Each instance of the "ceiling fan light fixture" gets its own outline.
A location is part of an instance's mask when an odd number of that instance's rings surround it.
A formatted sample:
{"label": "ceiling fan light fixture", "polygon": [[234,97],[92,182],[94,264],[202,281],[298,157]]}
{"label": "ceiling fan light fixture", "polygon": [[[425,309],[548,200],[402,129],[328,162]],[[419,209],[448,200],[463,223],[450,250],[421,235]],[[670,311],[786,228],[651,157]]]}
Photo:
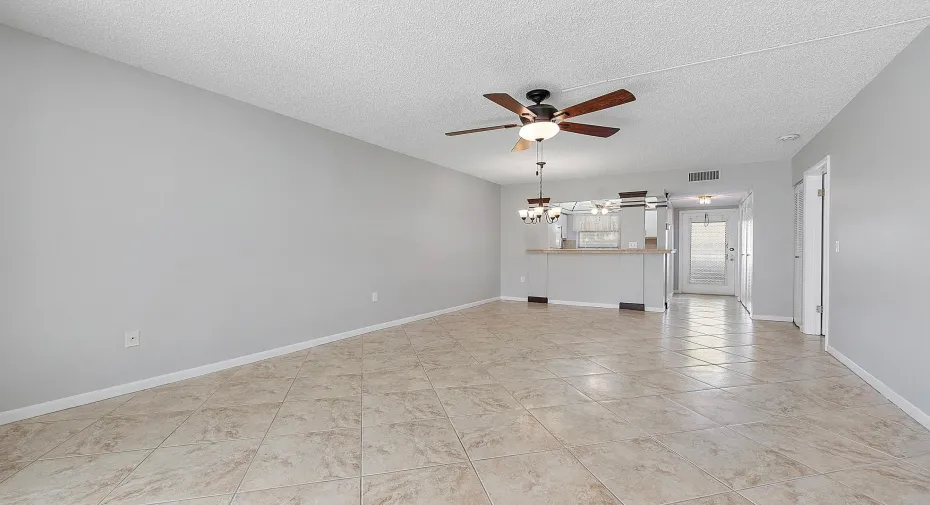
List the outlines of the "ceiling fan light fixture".
{"label": "ceiling fan light fixture", "polygon": [[521,127],[518,134],[524,139],[531,141],[547,140],[555,136],[560,130],[558,125],[550,121],[544,121],[535,122],[529,123]]}

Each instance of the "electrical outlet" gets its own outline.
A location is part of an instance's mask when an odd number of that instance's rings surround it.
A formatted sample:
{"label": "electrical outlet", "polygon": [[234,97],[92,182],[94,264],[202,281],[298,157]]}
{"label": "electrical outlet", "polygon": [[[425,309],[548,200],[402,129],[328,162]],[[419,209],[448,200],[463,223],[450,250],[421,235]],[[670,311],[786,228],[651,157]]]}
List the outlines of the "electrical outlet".
{"label": "electrical outlet", "polygon": [[633,249],[637,249],[638,247],[638,242],[629,242],[628,247],[628,248]]}
{"label": "electrical outlet", "polygon": [[836,241],[835,242],[835,252],[840,252],[840,241],[838,240]]}
{"label": "electrical outlet", "polygon": [[521,276],[520,278],[520,282],[524,284],[526,279],[525,276]]}
{"label": "electrical outlet", "polygon": [[378,293],[376,292],[372,292],[372,302],[377,302],[378,300]]}
{"label": "electrical outlet", "polygon": [[141,331],[139,330],[131,330],[125,332],[124,336],[125,342],[125,347],[132,347],[140,345]]}

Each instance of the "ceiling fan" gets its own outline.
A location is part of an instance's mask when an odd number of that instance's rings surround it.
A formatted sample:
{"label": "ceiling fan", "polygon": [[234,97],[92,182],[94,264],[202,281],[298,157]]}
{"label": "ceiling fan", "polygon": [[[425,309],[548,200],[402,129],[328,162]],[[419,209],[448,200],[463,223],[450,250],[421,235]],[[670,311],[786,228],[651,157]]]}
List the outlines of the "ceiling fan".
{"label": "ceiling fan", "polygon": [[542,102],[550,96],[550,91],[542,89],[535,89],[526,93],[526,97],[535,104],[526,107],[506,93],[493,93],[483,95],[488,99],[517,114],[523,124],[508,124],[446,133],[447,136],[452,136],[487,131],[520,127],[520,139],[511,151],[521,151],[530,147],[532,141],[542,141],[550,138],[562,131],[605,138],[614,134],[620,129],[610,127],[570,122],[566,120],[585,114],[632,102],[636,99],[633,94],[623,89],[559,110],[553,106]]}

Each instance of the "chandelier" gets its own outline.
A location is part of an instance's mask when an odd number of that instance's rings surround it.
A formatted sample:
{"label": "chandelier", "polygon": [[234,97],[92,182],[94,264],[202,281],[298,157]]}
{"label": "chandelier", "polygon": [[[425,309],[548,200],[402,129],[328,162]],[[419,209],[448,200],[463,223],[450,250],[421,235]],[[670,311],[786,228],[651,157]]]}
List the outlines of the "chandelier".
{"label": "chandelier", "polygon": [[543,169],[546,163],[543,159],[542,150],[542,142],[537,140],[537,170],[536,174],[539,178],[539,191],[538,198],[527,199],[529,205],[529,209],[519,209],[518,214],[525,224],[536,224],[544,221],[549,224],[557,222],[561,214],[561,208],[557,206],[549,207],[550,197],[543,198]]}

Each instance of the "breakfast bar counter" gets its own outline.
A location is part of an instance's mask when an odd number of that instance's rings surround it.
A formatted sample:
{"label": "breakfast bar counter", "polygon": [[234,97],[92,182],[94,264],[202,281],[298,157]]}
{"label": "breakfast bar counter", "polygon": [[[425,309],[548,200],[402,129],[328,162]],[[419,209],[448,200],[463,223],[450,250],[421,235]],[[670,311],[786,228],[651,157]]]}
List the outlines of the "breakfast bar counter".
{"label": "breakfast bar counter", "polygon": [[593,249],[526,249],[530,284],[526,287],[529,301],[588,306],[664,312],[669,294],[669,273],[670,259],[676,250],[670,249],[603,248]]}
{"label": "breakfast bar counter", "polygon": [[677,252],[673,249],[630,249],[608,248],[601,248],[579,249],[528,249],[527,253],[556,254],[658,254],[662,255]]}

